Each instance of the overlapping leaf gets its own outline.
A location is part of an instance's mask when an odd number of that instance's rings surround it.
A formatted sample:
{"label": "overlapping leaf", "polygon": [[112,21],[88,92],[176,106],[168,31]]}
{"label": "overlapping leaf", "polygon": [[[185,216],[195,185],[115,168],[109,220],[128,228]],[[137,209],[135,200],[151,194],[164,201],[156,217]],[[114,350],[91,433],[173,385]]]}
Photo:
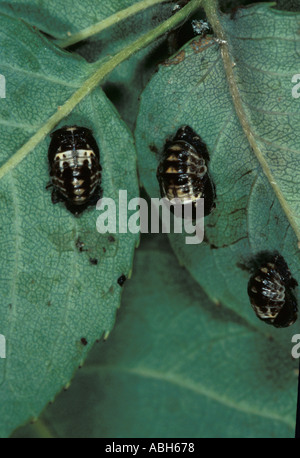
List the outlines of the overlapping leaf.
{"label": "overlapping leaf", "polygon": [[[11,16],[21,18],[44,32],[57,39],[65,39],[72,35],[92,26],[114,14],[139,2],[141,0],[111,0],[107,1],[91,0],[84,2],[77,0],[73,1],[47,0],[17,0],[13,2],[0,2],[0,11]],[[155,68],[155,64],[163,59],[162,50],[157,54],[157,50],[162,41],[160,39],[139,52],[123,63],[111,73],[106,82],[105,90],[116,105],[125,122],[133,129],[137,113],[138,98]],[[133,41],[153,28],[171,15],[173,6],[171,2],[155,5],[118,23],[80,43],[72,49],[81,55],[91,63],[105,56],[114,54]]]}
{"label": "overlapping leaf", "polygon": [[[221,45],[210,36],[191,41],[174,57],[161,67],[144,92],[137,124],[136,137],[141,179],[150,197],[159,197],[159,189],[156,177],[156,170],[165,141],[172,136],[181,125],[188,124],[205,140],[211,155],[210,169],[217,191],[216,210],[205,219],[205,242],[197,246],[186,245],[183,235],[171,235],[171,242],[179,259],[216,302],[220,301],[260,328],[266,326],[257,320],[249,304],[247,293],[247,282],[250,274],[245,268],[256,253],[266,250],[278,250],[286,259],[294,276],[299,279],[299,250],[295,233],[288,221],[287,214],[293,219],[295,227],[299,225],[300,170],[298,158],[300,147],[298,132],[300,127],[300,100],[292,97],[292,76],[298,72],[299,14],[278,12],[267,3],[240,10],[233,17],[221,16],[221,25],[225,31],[234,70],[234,82],[237,86],[244,110],[248,136],[252,136],[274,178],[277,189],[281,194],[284,202],[282,207],[258,160],[240,123],[229,90],[221,54]],[[297,324],[292,331],[279,331],[284,339],[288,337],[284,334],[297,331]]]}

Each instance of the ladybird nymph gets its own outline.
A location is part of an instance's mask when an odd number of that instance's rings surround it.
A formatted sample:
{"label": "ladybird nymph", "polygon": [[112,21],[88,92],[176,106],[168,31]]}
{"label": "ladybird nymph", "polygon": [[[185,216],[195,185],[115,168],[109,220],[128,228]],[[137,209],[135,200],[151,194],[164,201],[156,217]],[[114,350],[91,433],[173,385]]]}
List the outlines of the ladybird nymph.
{"label": "ladybird nymph", "polygon": [[160,188],[161,196],[166,198],[170,201],[175,198],[179,199],[182,204],[192,204],[194,210],[199,199],[204,197],[204,216],[209,215],[215,207],[215,186],[208,172],[208,166],[209,156],[206,144],[202,140],[190,126],[181,126],[171,141],[166,141],[164,148],[163,155],[157,170],[157,177]]}
{"label": "ladybird nymph", "polygon": [[66,208],[72,213],[77,216],[90,205],[95,204],[100,197],[101,191],[101,169],[99,148],[90,128],[75,126],[65,126],[52,133],[48,153],[51,182],[53,186],[52,197],[52,202],[55,203],[61,201],[65,202]]}
{"label": "ladybird nymph", "polygon": [[251,305],[258,318],[269,324],[279,328],[287,327],[293,324],[297,318],[297,302],[292,290],[298,285],[297,281],[293,278],[285,260],[280,254],[276,253],[267,257],[255,270],[251,276],[248,283],[248,293]]}

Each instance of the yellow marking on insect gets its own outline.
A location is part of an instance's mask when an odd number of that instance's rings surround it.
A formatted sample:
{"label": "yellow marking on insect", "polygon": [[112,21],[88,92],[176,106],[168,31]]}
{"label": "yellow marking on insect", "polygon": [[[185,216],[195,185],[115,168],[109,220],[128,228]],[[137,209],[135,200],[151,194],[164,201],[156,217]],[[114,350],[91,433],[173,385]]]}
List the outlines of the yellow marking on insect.
{"label": "yellow marking on insect", "polygon": [[260,268],[261,272],[266,273],[268,273],[268,269],[266,267],[262,267]]}
{"label": "yellow marking on insect", "polygon": [[173,167],[168,167],[168,168],[165,173],[178,173],[177,169]]}
{"label": "yellow marking on insect", "polygon": [[269,262],[267,265],[272,269],[275,269],[275,265],[274,264]]}

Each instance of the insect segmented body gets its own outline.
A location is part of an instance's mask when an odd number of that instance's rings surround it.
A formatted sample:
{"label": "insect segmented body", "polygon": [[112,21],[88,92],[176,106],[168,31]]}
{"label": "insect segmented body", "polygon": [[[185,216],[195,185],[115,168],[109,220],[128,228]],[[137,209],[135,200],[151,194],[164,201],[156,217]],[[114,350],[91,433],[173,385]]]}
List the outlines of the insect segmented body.
{"label": "insect segmented body", "polygon": [[248,286],[248,293],[251,304],[258,318],[278,328],[286,327],[291,325],[297,320],[297,302],[292,290],[298,285],[297,281],[293,278],[289,269],[283,257],[277,253],[264,260],[249,279]]}
{"label": "insect segmented body", "polygon": [[166,142],[162,159],[157,170],[157,178],[160,186],[161,196],[171,200],[177,197],[183,205],[191,203],[194,211],[199,198],[204,198],[204,215],[207,216],[215,207],[215,186],[209,175],[207,166],[209,159],[209,155],[206,145],[196,133],[188,126],[182,126],[171,141]]}
{"label": "insect segmented body", "polygon": [[99,149],[90,129],[84,127],[72,126],[64,126],[51,134],[51,138],[48,154],[51,182],[53,186],[52,197],[52,202],[56,203],[60,201],[64,201],[67,209],[75,215],[80,214],[87,207],[96,203],[100,196],[101,170]]}

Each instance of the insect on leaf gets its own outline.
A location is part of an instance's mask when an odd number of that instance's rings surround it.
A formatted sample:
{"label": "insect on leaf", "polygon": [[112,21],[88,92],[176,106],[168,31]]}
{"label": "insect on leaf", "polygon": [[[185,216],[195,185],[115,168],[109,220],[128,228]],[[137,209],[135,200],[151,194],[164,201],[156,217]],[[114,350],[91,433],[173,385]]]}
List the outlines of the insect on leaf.
{"label": "insect on leaf", "polygon": [[[205,241],[198,245],[187,245],[183,234],[170,234],[170,240],[178,258],[215,302],[222,302],[259,328],[266,325],[258,321],[250,306],[247,291],[249,261],[259,252],[277,250],[285,259],[294,277],[299,281],[300,265],[300,256],[297,237],[300,233],[299,199],[300,191],[300,167],[298,157],[300,149],[299,131],[300,127],[300,101],[292,96],[292,77],[299,72],[299,14],[276,11],[272,4],[262,4],[239,10],[233,16],[221,15],[220,22],[229,51],[230,63],[233,68],[233,79],[228,82],[222,57],[222,44],[212,36],[196,38],[185,45],[176,56],[165,62],[150,82],[143,94],[135,133],[141,179],[150,197],[159,197],[159,188],[156,176],[156,171],[166,140],[172,137],[181,125],[190,125],[207,145],[210,156],[209,170],[216,186],[216,209],[205,220]],[[233,100],[229,87],[235,85],[237,100]],[[283,333],[292,333],[297,330],[296,325],[291,329],[279,331]],[[237,113],[237,101],[244,112]]]}

